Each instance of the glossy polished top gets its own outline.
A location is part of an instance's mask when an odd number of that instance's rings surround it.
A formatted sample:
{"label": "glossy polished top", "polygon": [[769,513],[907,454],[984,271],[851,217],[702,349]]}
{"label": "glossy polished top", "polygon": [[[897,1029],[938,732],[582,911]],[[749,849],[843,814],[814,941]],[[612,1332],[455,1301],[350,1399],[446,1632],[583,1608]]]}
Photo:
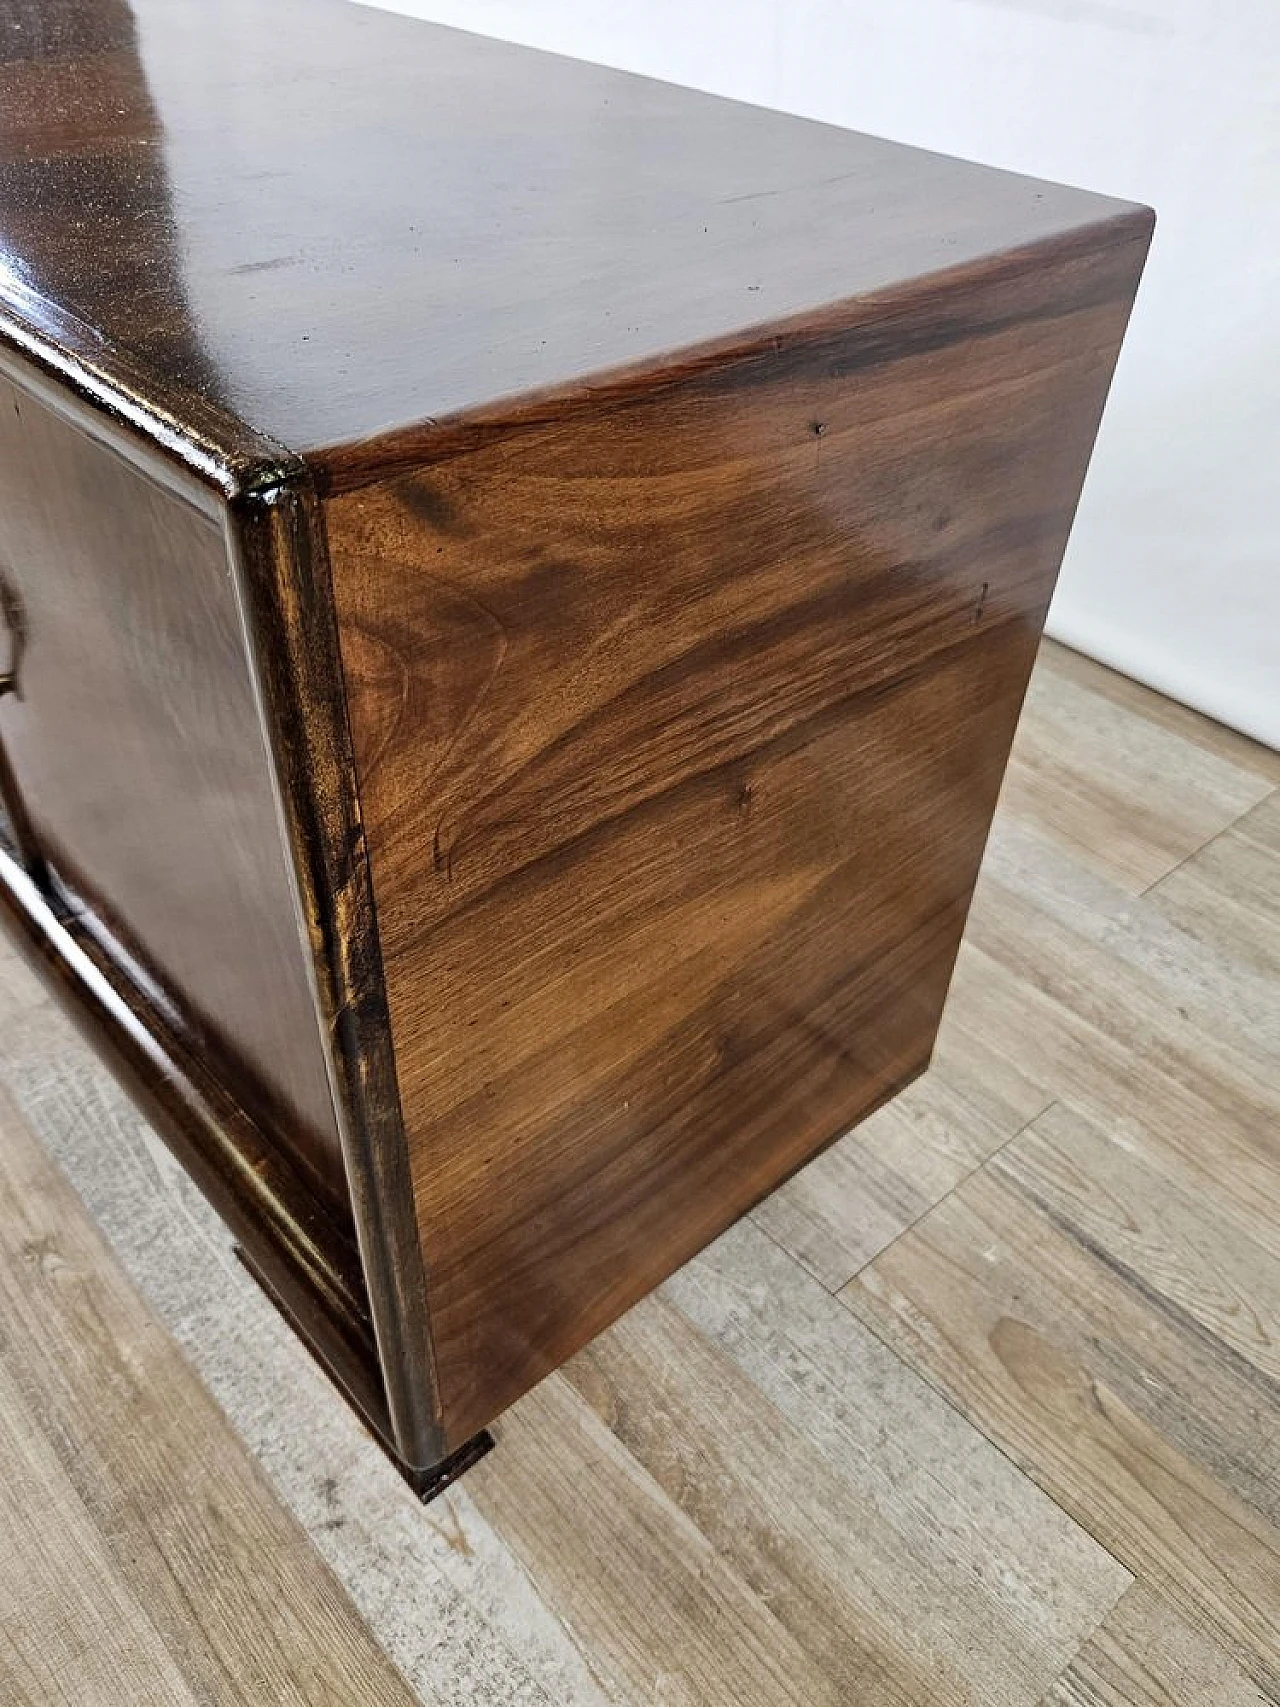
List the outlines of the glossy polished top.
{"label": "glossy polished top", "polygon": [[9,0],[0,11],[0,309],[91,360],[105,375],[128,368],[138,393],[177,416],[194,397],[298,452],[316,451],[679,352],[959,264],[1132,213],[1122,204],[660,83],[334,0]]}

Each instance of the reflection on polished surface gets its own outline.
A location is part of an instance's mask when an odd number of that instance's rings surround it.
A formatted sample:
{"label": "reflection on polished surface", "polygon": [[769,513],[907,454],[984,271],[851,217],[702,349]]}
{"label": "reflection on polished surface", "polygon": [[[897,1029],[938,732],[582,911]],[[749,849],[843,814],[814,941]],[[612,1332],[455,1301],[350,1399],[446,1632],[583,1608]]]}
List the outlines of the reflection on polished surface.
{"label": "reflection on polished surface", "polygon": [[197,394],[299,451],[336,444],[706,341],[1098,218],[1100,200],[652,82],[414,22],[336,0],[70,0],[17,0],[0,24],[0,301],[37,326],[45,314],[76,315],[89,348],[113,349],[163,369],[179,396]]}
{"label": "reflection on polished surface", "polygon": [[216,395],[217,387],[186,299],[162,128],[140,51],[134,9],[124,0],[9,0],[0,37],[0,294],[39,328],[56,329],[69,307],[89,330],[144,349],[192,388]]}
{"label": "reflection on polished surface", "polygon": [[[70,926],[0,865],[0,902],[220,1201],[269,1287],[422,1488],[440,1488],[490,1421],[928,1062],[1018,709],[1152,228],[1148,211],[333,0],[86,0],[1,26],[0,357],[15,377],[0,405],[0,554],[30,623],[21,702],[0,705],[0,729],[45,862],[74,894]],[[123,1012],[84,974],[71,926],[102,956]]]}

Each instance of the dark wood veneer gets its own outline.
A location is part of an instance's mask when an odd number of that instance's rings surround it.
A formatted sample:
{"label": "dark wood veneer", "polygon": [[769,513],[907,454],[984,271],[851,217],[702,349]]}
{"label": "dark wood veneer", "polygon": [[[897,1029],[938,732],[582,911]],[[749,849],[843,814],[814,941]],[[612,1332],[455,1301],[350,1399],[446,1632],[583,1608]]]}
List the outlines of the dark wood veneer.
{"label": "dark wood veneer", "polygon": [[147,992],[129,984],[126,955],[35,885],[0,837],[0,916],[10,939],[184,1163],[231,1229],[254,1246],[256,1265],[288,1310],[309,1325],[325,1362],[384,1441],[394,1442],[377,1358],[364,1281],[349,1218],[334,1213],[280,1153],[276,1130],[265,1130],[237,1100],[227,1075],[210,1071],[198,1042],[170,1022]]}
{"label": "dark wood veneer", "polygon": [[328,502],[327,513],[342,642],[448,1439],[464,1439],[926,1061],[1009,744],[1144,245],[1125,230],[1092,252],[1025,259],[952,282],[944,317],[926,292],[903,301],[894,320],[825,327],[566,419],[548,418]]}
{"label": "dark wood veneer", "polygon": [[345,1205],[345,1186],[332,1102],[288,876],[222,522],[76,427],[30,393],[0,376],[0,568],[27,635],[3,719],[4,745],[36,844],[65,885],[111,919],[209,1048],[222,1048],[280,1109],[279,1126],[320,1187]]}
{"label": "dark wood veneer", "polygon": [[0,575],[16,657],[0,663],[0,797],[14,835],[0,859],[0,914],[229,1219],[252,1267],[408,1467],[432,1472],[522,1391],[928,1060],[1001,773],[1152,225],[1147,210],[329,0],[22,0],[0,20]]}

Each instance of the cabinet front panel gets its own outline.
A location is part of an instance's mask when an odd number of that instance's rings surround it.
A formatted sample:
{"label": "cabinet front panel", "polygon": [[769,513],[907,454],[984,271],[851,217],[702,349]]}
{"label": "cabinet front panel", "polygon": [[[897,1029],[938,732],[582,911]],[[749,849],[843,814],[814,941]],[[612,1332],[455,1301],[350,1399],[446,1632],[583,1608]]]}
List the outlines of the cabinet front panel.
{"label": "cabinet front panel", "polygon": [[56,878],[102,920],[134,960],[133,977],[172,1009],[259,1120],[302,1158],[327,1195],[343,1203],[345,1188],[333,1110],[223,532],[219,524],[4,378],[0,378],[0,566],[9,610],[0,652],[16,669],[16,691],[0,699],[0,734],[35,840]]}

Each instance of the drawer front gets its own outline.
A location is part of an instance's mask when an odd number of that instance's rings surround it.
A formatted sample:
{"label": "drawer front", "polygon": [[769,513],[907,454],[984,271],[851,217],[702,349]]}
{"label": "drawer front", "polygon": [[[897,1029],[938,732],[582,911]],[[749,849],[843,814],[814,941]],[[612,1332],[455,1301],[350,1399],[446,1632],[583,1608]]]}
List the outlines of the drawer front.
{"label": "drawer front", "polygon": [[222,525],[14,384],[0,376],[0,565],[9,634],[0,649],[0,668],[13,668],[14,688],[0,699],[0,738],[29,832],[55,879],[100,917],[127,951],[139,980],[157,984],[218,1070],[337,1200],[346,1194],[334,1116],[257,707],[246,658]]}

